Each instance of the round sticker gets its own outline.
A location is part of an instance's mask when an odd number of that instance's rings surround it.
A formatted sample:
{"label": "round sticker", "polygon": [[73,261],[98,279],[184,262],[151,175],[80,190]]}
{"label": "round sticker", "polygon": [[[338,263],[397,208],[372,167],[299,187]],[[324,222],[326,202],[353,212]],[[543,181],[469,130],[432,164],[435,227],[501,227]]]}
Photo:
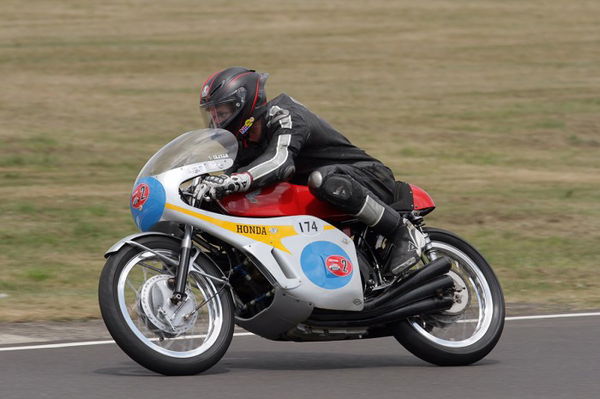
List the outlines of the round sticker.
{"label": "round sticker", "polygon": [[338,289],[343,287],[350,283],[353,275],[353,266],[347,253],[339,245],[326,241],[316,241],[309,244],[303,249],[300,260],[303,272],[311,282],[319,287],[327,289]]}
{"label": "round sticker", "polygon": [[336,276],[343,277],[351,274],[353,269],[352,264],[348,259],[343,256],[339,255],[332,255],[327,257],[325,261],[326,266],[328,271]]}
{"label": "round sticker", "polygon": [[131,206],[135,209],[142,210],[143,206],[149,198],[150,193],[150,189],[148,185],[144,183],[142,183],[137,186],[133,192],[131,200]]}
{"label": "round sticker", "polygon": [[147,231],[161,219],[166,202],[166,194],[163,186],[155,177],[146,177],[135,183],[130,202],[130,209],[136,225],[143,231]]}

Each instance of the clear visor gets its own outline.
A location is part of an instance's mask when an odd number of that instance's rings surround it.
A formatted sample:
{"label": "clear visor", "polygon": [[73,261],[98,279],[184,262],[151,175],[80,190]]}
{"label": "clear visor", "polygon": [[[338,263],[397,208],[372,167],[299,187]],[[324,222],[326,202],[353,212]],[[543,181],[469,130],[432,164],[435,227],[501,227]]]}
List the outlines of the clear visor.
{"label": "clear visor", "polygon": [[229,124],[239,115],[244,106],[245,98],[245,90],[242,88],[237,91],[232,98],[226,101],[216,104],[209,103],[201,106],[201,113],[205,121],[207,128],[222,128],[226,129]]}

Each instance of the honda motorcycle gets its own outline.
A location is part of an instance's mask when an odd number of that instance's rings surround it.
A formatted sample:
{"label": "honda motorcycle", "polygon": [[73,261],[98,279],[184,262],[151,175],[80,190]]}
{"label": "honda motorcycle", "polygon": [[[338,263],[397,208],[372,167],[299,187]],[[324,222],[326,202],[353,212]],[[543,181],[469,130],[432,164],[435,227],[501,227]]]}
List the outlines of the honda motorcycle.
{"label": "honda motorcycle", "polygon": [[453,233],[424,226],[424,216],[434,210],[435,204],[425,191],[413,185],[397,181],[396,202],[391,206],[410,222],[412,236],[419,246],[421,262],[399,275],[392,275],[383,269],[391,248],[386,239],[355,219],[316,199],[305,186],[283,182],[251,192],[234,194],[216,201],[200,201],[197,193],[208,189],[201,181],[209,174],[228,172],[234,165],[238,149],[237,141],[230,132],[220,129],[202,129],[183,134],[158,151],[144,166],[134,184],[130,207],[135,223],[142,232],[122,238],[105,253],[107,260],[99,281],[99,299],[102,316],[111,335],[123,351],[145,368],[167,375],[195,374],[208,369],[221,359],[231,342],[235,325],[264,338],[281,341],[320,341],[362,339],[392,336],[417,357],[436,365],[466,365],[480,360],[490,352],[499,340],[504,324],[505,307],[501,287],[491,267],[477,250]]}

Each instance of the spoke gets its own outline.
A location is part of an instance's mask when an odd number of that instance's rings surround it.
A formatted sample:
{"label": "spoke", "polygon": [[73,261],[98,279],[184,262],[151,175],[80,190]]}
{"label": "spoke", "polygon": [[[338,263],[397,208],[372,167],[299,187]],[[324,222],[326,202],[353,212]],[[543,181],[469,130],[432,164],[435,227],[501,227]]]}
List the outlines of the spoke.
{"label": "spoke", "polygon": [[453,264],[451,270],[464,284],[469,300],[468,306],[464,309],[459,317],[444,314],[443,312],[429,316],[424,316],[414,319],[413,323],[417,322],[423,330],[430,336],[433,341],[437,340],[443,345],[443,341],[450,342],[467,342],[478,334],[483,326],[486,314],[489,310],[490,304],[486,303],[485,298],[486,287],[480,283],[477,271],[472,269],[478,265],[471,265],[470,260],[463,258],[463,255],[454,254],[450,251],[439,250],[441,254],[450,258]]}
{"label": "spoke", "polygon": [[139,290],[137,289],[136,288],[130,280],[127,280],[126,283],[129,288],[133,290],[136,294],[136,298],[140,299],[139,298]]}
{"label": "spoke", "polygon": [[[159,269],[144,262],[141,261],[136,264],[139,265],[147,269],[149,269],[158,273],[159,274],[164,274],[164,270]],[[170,273],[170,270],[169,271]]]}
{"label": "spoke", "polygon": [[[136,315],[135,316],[139,317],[140,315],[137,304],[137,302],[135,302],[128,307],[129,313],[132,316]],[[133,317],[132,318],[133,320]]]}
{"label": "spoke", "polygon": [[137,320],[139,320],[138,327],[142,333],[146,336],[147,336],[151,334],[151,330],[148,324],[149,322],[147,318],[143,318],[141,317]]}
{"label": "spoke", "polygon": [[225,287],[226,286],[222,286],[221,288],[207,299],[205,299],[198,305],[197,306],[194,311],[189,313],[189,315],[192,315],[194,313],[198,313],[201,309],[203,307],[215,297],[220,294],[220,293]]}
{"label": "spoke", "polygon": [[196,319],[196,322],[191,328],[189,332],[191,336],[194,336],[199,335],[197,330],[196,332],[197,327],[198,329],[198,324]]}
{"label": "spoke", "polygon": [[[202,352],[206,343],[214,338],[215,332],[214,321],[210,320],[213,316],[222,322],[222,310],[218,305],[218,295],[229,286],[221,282],[215,283],[203,276],[197,271],[188,276],[187,292],[194,301],[185,307],[186,311],[180,311],[190,315],[189,320],[182,320],[183,315],[170,308],[167,313],[175,320],[162,320],[158,325],[172,330],[162,323],[175,323],[185,332],[174,335],[159,331],[159,327],[154,325],[145,314],[140,302],[142,295],[150,295],[150,292],[144,293],[144,286],[149,280],[161,274],[165,280],[171,276],[176,268],[169,269],[157,256],[151,256],[146,252],[130,260],[122,275],[121,289],[126,294],[123,310],[129,313],[128,319],[132,329],[139,331],[141,341],[148,346],[153,346],[156,351],[165,354],[172,352],[193,354]],[[172,258],[175,254],[168,253]]]}
{"label": "spoke", "polygon": [[168,338],[170,339],[166,339],[162,342],[162,346],[166,349],[172,349],[172,345],[176,342],[174,341],[176,340]]}
{"label": "spoke", "polygon": [[187,340],[186,338],[187,334],[183,333],[179,338],[179,342],[181,346],[181,350],[188,351],[188,350],[193,349],[193,340],[188,338]]}

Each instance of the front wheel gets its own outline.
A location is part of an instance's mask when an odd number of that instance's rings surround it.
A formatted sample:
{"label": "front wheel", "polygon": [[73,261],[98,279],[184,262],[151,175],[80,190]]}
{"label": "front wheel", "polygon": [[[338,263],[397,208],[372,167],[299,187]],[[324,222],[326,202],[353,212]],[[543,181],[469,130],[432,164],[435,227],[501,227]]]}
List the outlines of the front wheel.
{"label": "front wheel", "polygon": [[[163,261],[152,252],[126,245],[108,259],[100,277],[99,290],[99,300],[102,316],[110,333],[120,348],[134,360],[146,368],[165,375],[186,375],[200,373],[213,365],[223,356],[231,341],[234,327],[232,299],[228,287],[203,275],[220,276],[219,270],[208,260],[199,256],[188,274],[185,300],[178,304],[173,304],[170,299],[173,293],[174,273]],[[141,238],[138,242],[158,253],[175,260],[179,257],[180,244],[177,240],[165,237],[150,236]]]}
{"label": "front wheel", "polygon": [[452,233],[438,229],[426,228],[437,256],[446,256],[452,260],[452,267],[449,273],[455,283],[454,305],[446,311],[412,317],[395,325],[393,329],[394,337],[408,350],[416,356],[428,362],[443,366],[454,366],[467,365],[480,360],[488,354],[498,342],[504,326],[505,306],[503,295],[500,285],[491,267],[479,252],[468,243]]}

